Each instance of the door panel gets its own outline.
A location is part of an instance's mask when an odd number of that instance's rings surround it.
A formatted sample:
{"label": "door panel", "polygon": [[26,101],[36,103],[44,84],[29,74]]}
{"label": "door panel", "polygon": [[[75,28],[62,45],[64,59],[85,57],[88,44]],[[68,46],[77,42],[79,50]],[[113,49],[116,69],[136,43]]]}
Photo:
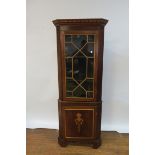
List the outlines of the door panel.
{"label": "door panel", "polygon": [[96,111],[95,107],[82,107],[84,106],[78,107],[74,107],[74,106],[72,107],[65,107],[64,110],[64,120],[65,128],[64,133],[65,131],[65,137],[68,138],[90,138],[94,137],[95,123],[95,111]]}

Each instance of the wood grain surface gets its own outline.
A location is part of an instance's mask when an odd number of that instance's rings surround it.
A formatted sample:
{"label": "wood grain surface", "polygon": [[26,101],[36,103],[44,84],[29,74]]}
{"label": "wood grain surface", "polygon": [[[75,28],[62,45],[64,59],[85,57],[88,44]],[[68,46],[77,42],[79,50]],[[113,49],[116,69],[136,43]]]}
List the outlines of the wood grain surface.
{"label": "wood grain surface", "polygon": [[50,129],[43,129],[37,128],[39,129],[27,129],[26,132],[27,132],[26,135],[27,139],[26,140],[26,154],[29,155],[128,155],[129,153],[129,149],[128,147],[129,143],[128,138],[129,140],[129,134],[121,134],[117,132],[112,131],[110,132],[102,132],[101,135],[102,142],[101,146],[97,149],[93,149],[90,145],[82,144],[70,144],[65,147],[60,147],[57,141],[58,135],[58,130]]}

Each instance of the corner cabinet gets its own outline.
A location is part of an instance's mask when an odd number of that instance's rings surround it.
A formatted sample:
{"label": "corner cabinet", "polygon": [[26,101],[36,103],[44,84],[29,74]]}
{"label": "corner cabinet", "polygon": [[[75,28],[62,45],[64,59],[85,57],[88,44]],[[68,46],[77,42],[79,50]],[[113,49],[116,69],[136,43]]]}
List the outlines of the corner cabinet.
{"label": "corner cabinet", "polygon": [[58,103],[59,115],[59,134],[58,141],[61,146],[66,146],[69,142],[86,143],[92,144],[93,148],[98,148],[101,144],[100,131],[101,133],[101,121],[102,103],[101,99],[102,91],[102,79],[103,57],[104,35],[104,28],[108,21],[104,19],[58,19],[53,21],[57,31],[57,47],[58,69],[59,95]]}

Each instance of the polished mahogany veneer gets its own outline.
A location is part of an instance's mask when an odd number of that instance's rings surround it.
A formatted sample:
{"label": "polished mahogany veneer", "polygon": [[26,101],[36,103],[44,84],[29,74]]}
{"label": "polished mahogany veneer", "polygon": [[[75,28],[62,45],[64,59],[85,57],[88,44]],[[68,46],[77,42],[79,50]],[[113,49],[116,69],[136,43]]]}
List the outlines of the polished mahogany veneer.
{"label": "polished mahogany veneer", "polygon": [[57,48],[58,70],[59,94],[58,104],[59,112],[59,134],[58,141],[61,146],[65,146],[69,143],[73,142],[82,143],[88,143],[93,145],[93,148],[98,148],[101,143],[100,135],[101,129],[101,123],[102,103],[101,99],[102,91],[102,80],[103,58],[104,36],[104,28],[108,21],[108,20],[100,18],[101,19],[58,19],[53,21],[57,31]]}

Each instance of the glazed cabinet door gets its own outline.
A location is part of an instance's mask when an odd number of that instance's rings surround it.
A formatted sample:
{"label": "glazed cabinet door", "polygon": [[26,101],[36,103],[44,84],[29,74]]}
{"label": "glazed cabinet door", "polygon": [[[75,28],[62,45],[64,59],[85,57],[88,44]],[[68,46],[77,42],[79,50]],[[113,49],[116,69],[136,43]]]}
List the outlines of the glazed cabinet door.
{"label": "glazed cabinet door", "polygon": [[62,50],[61,48],[62,60],[62,67],[64,68],[63,73],[63,99],[65,100],[92,101],[95,99],[96,93],[96,79],[97,63],[96,59],[97,55],[98,39],[98,32],[96,31],[75,31],[71,32],[63,31],[61,33],[61,44]]}

